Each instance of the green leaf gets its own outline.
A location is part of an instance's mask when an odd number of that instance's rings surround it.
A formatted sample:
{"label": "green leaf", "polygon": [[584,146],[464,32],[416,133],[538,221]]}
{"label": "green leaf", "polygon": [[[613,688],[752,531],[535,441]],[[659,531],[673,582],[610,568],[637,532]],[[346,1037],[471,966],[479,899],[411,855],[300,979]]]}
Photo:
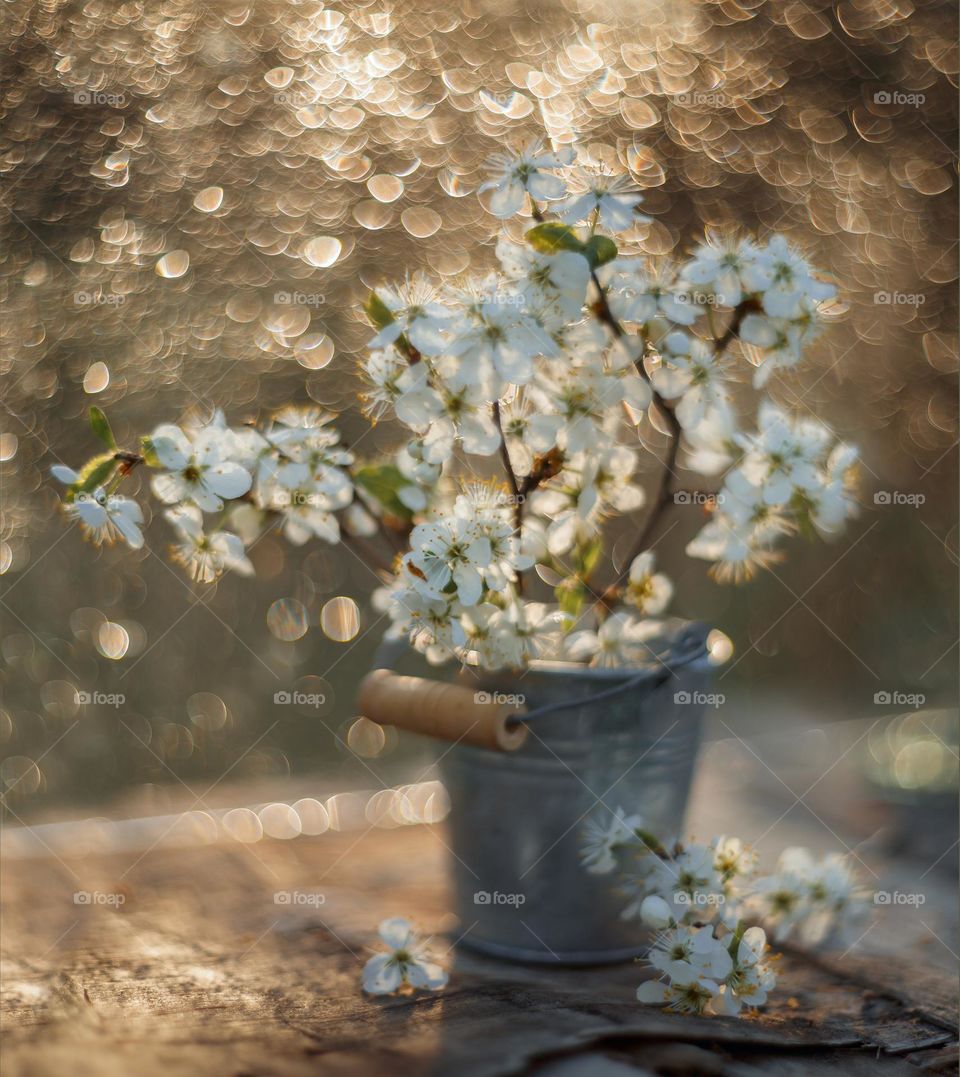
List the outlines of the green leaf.
{"label": "green leaf", "polygon": [[595,234],[588,240],[584,246],[583,254],[594,269],[614,260],[619,253],[616,243],[605,235]]}
{"label": "green leaf", "polygon": [[380,298],[375,291],[372,291],[364,305],[364,310],[372,324],[380,331],[395,320],[390,310]]}
{"label": "green leaf", "polygon": [[398,498],[398,490],[411,484],[395,466],[390,465],[360,467],[353,474],[355,482],[379,502],[388,513],[406,520],[412,519],[412,511]]}
{"label": "green leaf", "polygon": [[109,423],[105,414],[99,407],[94,406],[89,409],[89,419],[91,427],[95,435],[110,449],[116,451],[118,446]]}
{"label": "green leaf", "polygon": [[150,467],[158,468],[162,466],[155,449],[152,440],[146,436],[140,437],[140,453],[144,460],[145,464]]}
{"label": "green leaf", "polygon": [[117,461],[112,453],[98,455],[90,459],[81,470],[78,481],[71,489],[71,494],[88,493],[98,488],[106,483],[112,475],[117,465]]}
{"label": "green leaf", "polygon": [[602,542],[601,538],[596,538],[579,547],[576,556],[578,572],[584,579],[588,578],[595,568],[602,553]]}
{"label": "green leaf", "polygon": [[585,245],[577,236],[572,228],[558,222],[544,222],[527,231],[524,238],[539,252],[549,254],[553,254],[563,251],[573,251],[581,254],[585,253]]}
{"label": "green leaf", "polygon": [[568,577],[557,586],[554,591],[560,610],[564,613],[575,619],[579,616],[585,599],[585,590],[576,577]]}

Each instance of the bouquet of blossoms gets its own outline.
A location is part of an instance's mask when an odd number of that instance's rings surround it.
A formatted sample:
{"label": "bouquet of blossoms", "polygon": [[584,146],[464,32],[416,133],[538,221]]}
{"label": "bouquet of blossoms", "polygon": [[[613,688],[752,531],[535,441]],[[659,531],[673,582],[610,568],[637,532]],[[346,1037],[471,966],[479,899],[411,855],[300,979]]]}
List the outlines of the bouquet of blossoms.
{"label": "bouquet of blossoms", "polygon": [[[142,510],[118,490],[132,470],[145,465],[175,537],[171,554],[196,579],[209,583],[225,571],[252,572],[245,548],[279,516],[289,541],[355,542],[366,550],[378,533],[394,555],[374,602],[391,618],[391,635],[406,638],[433,663],[451,659],[495,670],[546,656],[604,666],[635,665],[671,598],[671,582],[657,570],[651,546],[668,507],[687,504],[705,509],[708,518],[685,552],[710,562],[717,581],[742,580],[779,559],[782,540],[799,531],[834,536],[854,509],[849,486],[856,453],[819,421],[791,416],[761,394],[775,372],[795,366],[822,326],[822,305],[836,293],[783,236],[754,239],[710,234],[683,263],[641,256],[639,243],[650,220],[636,212],[642,197],[626,176],[574,164],[574,152],[533,145],[497,160],[493,176],[481,189],[490,211],[503,221],[490,273],[441,288],[419,274],[370,294],[364,311],[376,330],[362,364],[364,408],[372,421],[390,416],[409,432],[390,460],[362,461],[344,448],[330,414],[292,407],[260,424],[232,428],[220,413],[205,425],[160,425],[131,452],[118,448],[105,415],[93,408],[90,420],[107,448],[78,471],[58,466],[53,474],[67,485],[66,507],[97,544],[120,537],[135,548],[142,545]],[[736,362],[751,364],[760,399],[755,423],[747,423],[732,395]],[[694,489],[677,475],[680,467],[707,477],[709,490]],[[641,441],[653,429],[666,444],[656,452]],[[616,528],[626,552],[613,557],[609,528]],[[652,463],[658,471],[650,493],[640,482]]]}
{"label": "bouquet of blossoms", "polygon": [[637,999],[679,1012],[732,1015],[764,1005],[777,980],[767,945],[766,927],[778,942],[795,936],[805,945],[818,946],[841,940],[849,943],[852,931],[861,930],[868,911],[867,893],[858,884],[846,857],[832,853],[817,862],[805,848],[784,849],[772,874],[758,873],[755,854],[737,838],[718,836],[707,844],[662,841],[645,828],[642,818],[619,809],[608,819],[588,819],[581,848],[582,866],[592,874],[615,875],[627,903],[621,915],[626,919],[638,918],[656,932],[647,960],[658,976],[639,985]]}

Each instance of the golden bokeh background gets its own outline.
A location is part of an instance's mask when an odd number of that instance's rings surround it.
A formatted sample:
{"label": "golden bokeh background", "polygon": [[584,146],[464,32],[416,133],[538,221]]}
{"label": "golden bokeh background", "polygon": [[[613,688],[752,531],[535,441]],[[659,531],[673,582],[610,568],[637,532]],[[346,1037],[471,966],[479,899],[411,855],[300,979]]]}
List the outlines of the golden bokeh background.
{"label": "golden bokeh background", "polygon": [[93,402],[106,410],[123,445],[160,422],[223,408],[233,423],[308,401],[342,412],[347,442],[372,459],[398,440],[388,423],[371,430],[358,409],[356,361],[369,335],[356,309],[369,286],[420,268],[448,280],[491,263],[498,225],[475,196],[486,158],[509,142],[544,133],[634,177],[654,220],[641,244],[653,256],[680,255],[711,225],[788,233],[841,285],[834,324],[800,370],[776,379],[775,399],[822,418],[863,449],[862,516],[835,546],[792,545],[788,563],[742,590],[716,587],[681,551],[699,521],[685,518],[658,555],[677,583],[676,613],[710,621],[732,639],[727,718],[779,723],[802,711],[828,719],[874,714],[877,691],[921,692],[931,706],[955,696],[957,411],[956,14],[952,5],[885,0],[561,3],[320,2],[12,2],[0,11],[3,343],[0,435],[3,711],[0,715],[1,778],[18,815],[28,819],[126,795],[134,812],[161,805],[173,778],[278,778],[326,769],[348,784],[372,768],[407,769],[420,757],[356,720],[351,696],[384,627],[365,599],[377,579],[356,551],[314,543],[298,550],[269,534],[251,550],[258,578],[196,588],[165,561],[166,522],[148,527],[146,550],[93,550],[63,523],[50,465],[80,463],[96,449],[83,415]]}

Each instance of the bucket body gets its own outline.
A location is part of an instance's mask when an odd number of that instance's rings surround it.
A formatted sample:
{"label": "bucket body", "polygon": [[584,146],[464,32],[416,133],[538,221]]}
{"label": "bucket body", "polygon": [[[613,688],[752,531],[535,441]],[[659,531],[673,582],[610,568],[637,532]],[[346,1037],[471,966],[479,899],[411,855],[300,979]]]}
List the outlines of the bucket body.
{"label": "bucket body", "polygon": [[705,648],[706,628],[701,625],[683,625],[652,645],[662,660],[642,683],[593,703],[589,698],[637,676],[636,669],[589,669],[569,663],[537,663],[521,673],[486,675],[483,690],[523,696],[527,709],[585,701],[532,719],[527,742],[510,754],[457,744],[442,757],[441,767],[450,798],[451,857],[457,915],[464,933],[459,944],[504,959],[537,963],[594,964],[626,960],[646,951],[647,933],[639,921],[621,919],[627,900],[614,875],[589,874],[580,862],[585,825],[590,817],[609,823],[616,808],[641,817],[647,830],[666,839],[681,833],[700,736],[704,700],[713,672]]}

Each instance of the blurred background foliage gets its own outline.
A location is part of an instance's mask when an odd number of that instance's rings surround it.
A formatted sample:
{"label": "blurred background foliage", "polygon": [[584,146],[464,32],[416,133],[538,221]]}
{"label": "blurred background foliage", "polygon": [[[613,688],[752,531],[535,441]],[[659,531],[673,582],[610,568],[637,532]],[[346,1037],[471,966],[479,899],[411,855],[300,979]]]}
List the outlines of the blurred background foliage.
{"label": "blurred background foliage", "polygon": [[[683,252],[711,225],[786,232],[841,284],[835,324],[799,371],[777,378],[778,401],[823,419],[863,449],[862,517],[835,546],[793,544],[787,563],[742,589],[715,586],[681,551],[699,524],[698,507],[678,508],[657,554],[678,585],[674,613],[713,623],[735,644],[724,678],[726,724],[785,725],[800,715],[831,719],[880,715],[877,692],[922,693],[929,707],[953,699],[956,639],[956,10],[946,2],[771,0],[509,3],[390,2],[76,2],[11,0],[0,11],[3,343],[2,472],[2,779],[19,818],[53,817],[123,796],[139,810],[160,804],[175,775],[205,786],[220,778],[311,776],[345,784],[416,770],[426,756],[356,719],[352,696],[384,629],[366,601],[377,576],[356,552],[315,542],[297,550],[270,533],[251,550],[258,578],[197,588],[163,558],[170,530],[155,519],[143,551],[92,549],[61,518],[50,464],[78,465],[97,449],[84,416],[92,402],[106,410],[123,446],[158,423],[224,409],[231,421],[253,420],[290,401],[342,411],[344,435],[360,456],[375,459],[399,436],[388,424],[370,428],[358,410],[356,360],[370,334],[356,311],[369,286],[422,268],[448,281],[489,263],[498,226],[474,196],[487,158],[507,142],[544,133],[635,177],[653,219],[642,247],[655,256]],[[325,704],[281,702],[296,690]],[[639,436],[656,451],[660,435],[645,426]]]}

